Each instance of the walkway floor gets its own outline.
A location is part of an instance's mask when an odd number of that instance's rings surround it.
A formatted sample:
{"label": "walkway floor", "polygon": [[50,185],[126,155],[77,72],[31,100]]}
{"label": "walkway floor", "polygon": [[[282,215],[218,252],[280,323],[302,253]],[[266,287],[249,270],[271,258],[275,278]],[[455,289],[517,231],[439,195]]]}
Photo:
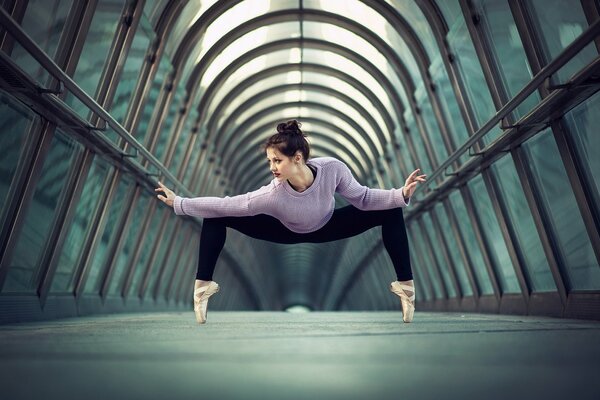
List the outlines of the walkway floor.
{"label": "walkway floor", "polygon": [[198,326],[190,313],[122,314],[0,326],[0,396],[4,399],[200,399],[446,399],[600,399],[600,322],[533,317],[417,312],[413,324],[403,324],[397,312],[308,313],[300,314],[268,312],[209,312],[207,325]]}

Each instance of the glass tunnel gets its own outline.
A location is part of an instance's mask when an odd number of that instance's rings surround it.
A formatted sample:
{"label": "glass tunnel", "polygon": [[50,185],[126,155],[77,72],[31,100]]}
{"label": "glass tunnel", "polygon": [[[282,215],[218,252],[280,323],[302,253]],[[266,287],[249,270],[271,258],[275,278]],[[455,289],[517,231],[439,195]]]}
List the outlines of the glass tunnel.
{"label": "glass tunnel", "polygon": [[[334,157],[344,162],[361,185],[382,189],[400,188],[417,167],[428,176],[404,210],[418,311],[465,312],[600,319],[600,36],[600,4],[594,0],[228,0],[224,1],[108,0],[0,0],[0,323],[108,313],[176,310],[190,312],[203,218],[176,216],[153,192],[159,180],[183,197],[232,196],[258,189],[272,179],[261,145],[281,122],[296,118],[309,138],[313,157]],[[399,311],[400,303],[387,289],[395,274],[377,228],[355,237],[330,243],[285,245],[252,239],[231,229],[214,274],[223,291],[211,299],[210,310],[281,311]],[[336,207],[348,204],[336,196]]]}

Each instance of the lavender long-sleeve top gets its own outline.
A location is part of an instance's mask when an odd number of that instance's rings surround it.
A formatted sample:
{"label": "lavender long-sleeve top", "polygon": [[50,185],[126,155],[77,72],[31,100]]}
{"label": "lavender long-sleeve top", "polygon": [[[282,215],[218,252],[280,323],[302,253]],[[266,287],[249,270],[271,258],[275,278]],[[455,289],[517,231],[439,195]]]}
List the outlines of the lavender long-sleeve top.
{"label": "lavender long-sleeve top", "polygon": [[184,198],[177,196],[174,201],[174,210],[177,215],[185,215],[209,218],[232,216],[238,217],[265,214],[275,217],[292,232],[305,233],[316,231],[325,225],[332,216],[335,206],[334,193],[338,193],[356,207],[362,210],[381,210],[407,206],[401,188],[388,190],[368,188],[359,184],[353,176],[350,170],[343,162],[331,157],[308,159],[307,164],[315,167],[317,172],[314,182],[308,189],[302,192],[295,191],[288,182],[274,179],[267,185],[255,191],[231,197],[208,197]]}

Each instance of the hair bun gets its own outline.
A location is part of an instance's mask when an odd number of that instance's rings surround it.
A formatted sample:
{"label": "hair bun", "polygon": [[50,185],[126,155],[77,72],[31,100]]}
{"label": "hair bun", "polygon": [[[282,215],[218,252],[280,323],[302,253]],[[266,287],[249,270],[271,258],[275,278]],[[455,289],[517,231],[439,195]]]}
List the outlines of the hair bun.
{"label": "hair bun", "polygon": [[278,124],[277,127],[277,132],[281,134],[286,134],[290,135],[294,134],[298,134],[302,135],[302,133],[300,129],[300,123],[296,120],[290,120],[286,122]]}

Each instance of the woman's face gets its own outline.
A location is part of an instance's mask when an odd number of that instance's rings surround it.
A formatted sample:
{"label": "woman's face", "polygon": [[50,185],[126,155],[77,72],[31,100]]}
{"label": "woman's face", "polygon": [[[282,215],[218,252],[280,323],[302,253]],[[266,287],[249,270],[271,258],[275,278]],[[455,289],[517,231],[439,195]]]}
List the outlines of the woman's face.
{"label": "woman's face", "polygon": [[293,158],[287,156],[283,154],[274,147],[270,147],[266,149],[266,154],[270,170],[275,178],[281,181],[288,179],[295,174],[298,173],[298,164],[295,163]]}

